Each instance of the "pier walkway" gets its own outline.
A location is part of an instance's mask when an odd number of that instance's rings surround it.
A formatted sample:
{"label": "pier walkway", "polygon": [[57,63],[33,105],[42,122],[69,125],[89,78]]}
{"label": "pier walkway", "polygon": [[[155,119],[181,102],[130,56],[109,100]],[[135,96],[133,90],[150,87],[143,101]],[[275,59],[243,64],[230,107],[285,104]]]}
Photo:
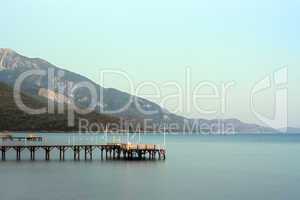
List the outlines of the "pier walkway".
{"label": "pier walkway", "polygon": [[14,150],[16,154],[16,160],[21,160],[21,153],[30,153],[30,160],[36,160],[36,153],[39,149],[43,150],[45,155],[44,159],[48,161],[50,158],[51,152],[57,150],[59,154],[59,160],[65,160],[65,155],[67,150],[71,150],[73,152],[74,160],[80,160],[82,155],[84,160],[93,160],[93,154],[96,150],[100,150],[101,154],[99,159],[114,160],[166,160],[166,150],[157,145],[151,144],[118,144],[112,143],[110,144],[91,144],[93,145],[85,144],[68,145],[62,144],[50,145],[44,144],[40,145],[36,144],[0,144],[0,149],[3,161],[7,160],[6,159],[6,155],[9,150]]}

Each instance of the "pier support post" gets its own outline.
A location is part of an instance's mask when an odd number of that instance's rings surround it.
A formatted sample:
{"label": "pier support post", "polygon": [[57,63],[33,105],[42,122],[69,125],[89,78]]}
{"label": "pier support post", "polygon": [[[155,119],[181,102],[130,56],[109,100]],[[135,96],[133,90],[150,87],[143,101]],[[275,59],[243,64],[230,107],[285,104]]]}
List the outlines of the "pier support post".
{"label": "pier support post", "polygon": [[136,153],[138,153],[138,159],[141,160],[142,158],[142,152],[140,150]]}
{"label": "pier support post", "polygon": [[35,155],[36,147],[29,147],[30,155],[30,160],[33,160],[31,161],[35,160]]}
{"label": "pier support post", "polygon": [[32,159],[35,160],[35,155],[36,149],[37,148],[33,147],[33,154]]}
{"label": "pier support post", "polygon": [[16,158],[18,161],[21,160],[21,148],[20,147],[16,147]]}
{"label": "pier support post", "polygon": [[89,148],[90,158],[91,161],[93,158],[93,147],[91,145]]}
{"label": "pier support post", "polygon": [[61,146],[59,147],[60,155],[60,160],[64,160],[63,161],[65,160],[65,155],[66,147],[65,146]]}
{"label": "pier support post", "polygon": [[121,156],[121,152],[119,148],[117,151],[117,156],[119,160]]}
{"label": "pier support post", "polygon": [[62,148],[64,148],[60,146],[59,149],[59,154],[60,152],[59,157],[61,161],[62,159]]}
{"label": "pier support post", "polygon": [[63,146],[63,150],[62,154],[63,152],[62,159],[65,160],[65,148]]}
{"label": "pier support post", "polygon": [[2,154],[2,160],[5,161],[6,159],[6,148],[4,147],[1,148]]}
{"label": "pier support post", "polygon": [[30,154],[30,160],[33,160],[33,151],[32,147],[29,148]]}
{"label": "pier support post", "polygon": [[75,161],[77,159],[76,152],[77,154],[76,150],[76,146],[74,146],[73,151],[74,155],[74,159]]}
{"label": "pier support post", "polygon": [[50,147],[46,147],[45,150],[45,160],[48,161],[50,160]]}
{"label": "pier support post", "polygon": [[116,149],[114,147],[113,149],[113,159],[115,159],[115,155],[116,151],[115,153]]}
{"label": "pier support post", "polygon": [[76,159],[75,148],[74,150],[73,148],[73,157],[75,161]]}
{"label": "pier support post", "polygon": [[74,160],[80,160],[80,146],[74,146],[73,148],[74,156]]}
{"label": "pier support post", "polygon": [[77,149],[77,159],[80,160],[80,146],[78,146]]}
{"label": "pier support post", "polygon": [[84,157],[86,161],[87,159],[87,146],[85,146],[84,149]]}
{"label": "pier support post", "polygon": [[162,150],[163,160],[167,159],[166,158],[166,154],[165,150]]}

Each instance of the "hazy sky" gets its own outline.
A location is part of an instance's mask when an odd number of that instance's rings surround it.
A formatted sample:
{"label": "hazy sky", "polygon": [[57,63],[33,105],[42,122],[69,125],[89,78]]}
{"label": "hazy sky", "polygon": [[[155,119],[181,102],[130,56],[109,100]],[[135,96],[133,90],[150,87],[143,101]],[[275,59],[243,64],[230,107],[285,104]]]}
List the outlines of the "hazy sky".
{"label": "hazy sky", "polygon": [[[249,92],[255,83],[280,67],[288,66],[289,74],[289,121],[291,126],[300,126],[300,99],[298,90],[300,70],[300,28],[299,24],[300,16],[300,2],[296,0],[279,1],[275,0],[258,0],[244,1],[238,0],[216,1],[187,0],[181,1],[162,0],[142,1],[138,0],[116,1],[86,0],[82,1],[66,0],[11,0],[1,2],[0,23],[0,46],[12,48],[22,54],[31,57],[41,57],[57,65],[86,76],[98,82],[100,69],[121,69],[127,72],[136,85],[147,79],[161,84],[167,81],[174,80],[183,86],[185,82],[185,67],[189,66],[192,72],[191,83],[192,87],[201,81],[208,80],[218,85],[222,82],[235,81],[235,86],[230,90],[228,110],[224,116],[216,114],[204,115],[195,111],[187,112],[178,112],[190,117],[237,117],[245,121],[259,123],[249,108]],[[267,115],[272,114],[272,93],[266,94],[257,100],[258,109]],[[122,78],[108,78],[105,83],[105,87],[112,87],[129,91]],[[170,101],[168,108],[172,110],[172,105]],[[213,101],[206,105],[214,105]],[[183,94],[183,98],[190,98]]]}

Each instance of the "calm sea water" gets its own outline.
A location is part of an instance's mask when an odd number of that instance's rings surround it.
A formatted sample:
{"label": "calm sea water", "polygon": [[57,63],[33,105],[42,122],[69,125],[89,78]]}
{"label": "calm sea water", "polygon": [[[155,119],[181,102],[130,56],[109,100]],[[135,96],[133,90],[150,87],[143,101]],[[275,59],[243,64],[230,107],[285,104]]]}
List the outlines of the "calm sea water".
{"label": "calm sea water", "polygon": [[[50,200],[57,199],[70,200],[109,199],[142,200],[165,199],[179,200],[183,199],[224,200],[300,200],[300,135],[245,135],[223,136],[166,136],[167,156],[167,161],[99,161],[100,155],[93,156],[98,160],[74,162],[70,153],[68,161],[62,162],[57,160],[58,152],[53,152],[51,156],[53,160],[49,162],[43,161],[43,151],[38,154],[39,161],[32,162],[28,160],[29,152],[23,153],[21,158],[26,161],[15,162],[15,152],[9,152],[9,160],[4,162],[0,161],[0,200],[7,200],[19,199],[24,200]],[[65,143],[69,142],[82,143],[94,142],[98,143],[103,142],[102,135],[97,136],[73,137],[68,134],[42,134],[47,137],[47,143]],[[156,143],[164,143],[161,135],[142,137],[143,142]],[[108,138],[115,141],[121,139],[117,137]]]}

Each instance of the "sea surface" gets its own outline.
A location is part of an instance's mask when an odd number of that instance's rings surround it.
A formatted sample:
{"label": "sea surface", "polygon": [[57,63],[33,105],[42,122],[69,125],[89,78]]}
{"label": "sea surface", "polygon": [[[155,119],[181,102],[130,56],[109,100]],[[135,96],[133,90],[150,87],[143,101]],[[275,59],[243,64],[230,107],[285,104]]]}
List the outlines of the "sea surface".
{"label": "sea surface", "polygon": [[[157,199],[176,200],[187,200],[191,199],[204,200],[300,200],[300,135],[293,134],[281,135],[273,135],[230,135],[226,136],[204,135],[191,135],[187,136],[167,135],[165,139],[165,143],[167,150],[167,159],[163,161],[101,161],[99,152],[94,155],[94,161],[73,161],[71,151],[69,152],[67,161],[58,161],[58,151],[51,152],[51,161],[43,161],[44,155],[42,151],[38,153],[37,161],[29,161],[29,151],[25,150],[21,153],[23,161],[17,162],[13,151],[8,152],[8,161],[0,161],[0,200],[97,200],[102,199],[113,200],[117,199],[132,200],[153,200]],[[103,143],[107,141],[121,141],[128,140],[127,136],[114,135],[113,137],[105,137],[105,134],[80,135],[76,134],[49,133],[42,134],[45,138],[44,143]],[[164,137],[160,134],[155,135],[142,135],[139,140],[138,135],[128,137],[131,142],[136,142],[164,144]]]}

